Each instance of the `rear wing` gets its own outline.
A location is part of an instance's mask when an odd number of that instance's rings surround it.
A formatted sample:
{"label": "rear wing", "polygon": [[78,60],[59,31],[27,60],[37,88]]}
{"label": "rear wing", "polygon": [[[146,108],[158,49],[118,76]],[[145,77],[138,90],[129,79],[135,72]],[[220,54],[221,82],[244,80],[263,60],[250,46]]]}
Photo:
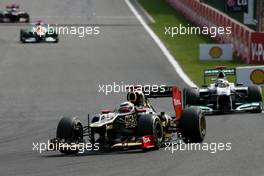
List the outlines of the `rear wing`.
{"label": "rear wing", "polygon": [[[180,119],[182,112],[183,105],[182,104],[182,97],[181,90],[176,86],[168,86],[152,87],[137,86],[133,86],[129,88],[129,93],[136,93],[136,91],[140,91],[144,94],[145,98],[172,98],[172,102],[175,112],[176,118],[177,120]],[[133,95],[133,97],[137,97],[137,95]]]}
{"label": "rear wing", "polygon": [[234,68],[217,67],[216,67],[216,69],[208,69],[204,70],[204,83],[206,86],[206,78],[211,77],[217,76],[220,73],[218,72],[222,72],[227,76],[235,76],[235,80],[236,78],[236,69]]}

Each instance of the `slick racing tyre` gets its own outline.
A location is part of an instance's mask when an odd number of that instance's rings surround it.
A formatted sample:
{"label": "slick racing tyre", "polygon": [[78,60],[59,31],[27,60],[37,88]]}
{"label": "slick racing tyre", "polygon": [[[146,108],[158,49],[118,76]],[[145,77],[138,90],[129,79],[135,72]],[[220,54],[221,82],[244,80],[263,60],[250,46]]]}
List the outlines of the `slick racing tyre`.
{"label": "slick racing tyre", "polygon": [[30,18],[29,14],[25,13],[23,16],[25,19],[25,23],[29,23],[30,22]]}
{"label": "slick racing tyre", "polygon": [[23,35],[24,37],[24,31],[22,30],[20,30],[20,41],[23,43],[25,43],[24,39]]}
{"label": "slick racing tyre", "polygon": [[184,104],[185,106],[188,105],[186,106],[191,105],[199,105],[200,98],[199,91],[198,89],[194,88],[186,88],[183,90],[184,94]]}
{"label": "slick racing tyre", "polygon": [[[248,102],[251,103],[256,102],[254,103],[258,102],[262,102],[262,93],[259,87],[255,85],[251,85],[253,86],[249,86],[248,89]],[[257,109],[252,110],[251,112],[254,113],[261,113],[263,108],[262,109],[262,104],[261,107],[260,107]]]}
{"label": "slick racing tyre", "polygon": [[0,13],[0,22],[3,22],[3,15],[4,14]]}
{"label": "slick racing tyre", "polygon": [[28,13],[23,13],[18,16],[19,22],[29,23],[30,22],[30,18]]}
{"label": "slick racing tyre", "polygon": [[206,133],[206,122],[204,114],[199,108],[188,108],[183,110],[181,119],[180,120],[180,131],[183,138],[183,141],[186,143],[199,143],[203,141]]}
{"label": "slick racing tyre", "polygon": [[137,135],[142,137],[143,136],[148,135],[152,135],[155,137],[156,141],[156,147],[154,148],[159,149],[163,141],[164,134],[163,133],[163,127],[161,122],[159,118],[151,115],[149,114],[145,114],[147,115],[143,115],[139,116],[137,130]]}
{"label": "slick racing tyre", "polygon": [[[83,141],[83,128],[82,124],[78,118],[76,117],[63,117],[60,121],[57,127],[57,135],[56,135],[58,139],[64,139],[65,143],[69,144],[72,143],[77,143],[81,141]],[[75,154],[79,152],[79,150],[77,149],[72,150],[69,148],[66,149],[64,148],[59,150],[61,151],[59,152],[66,154]]]}

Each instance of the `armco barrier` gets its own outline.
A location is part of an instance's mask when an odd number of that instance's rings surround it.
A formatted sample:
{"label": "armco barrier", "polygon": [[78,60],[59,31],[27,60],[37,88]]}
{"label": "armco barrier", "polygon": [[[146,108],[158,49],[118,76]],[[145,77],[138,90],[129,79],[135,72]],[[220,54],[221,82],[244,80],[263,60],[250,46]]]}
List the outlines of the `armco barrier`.
{"label": "armco barrier", "polygon": [[233,43],[234,49],[235,54],[241,58],[242,58],[244,62],[251,64],[264,64],[264,33],[257,33],[246,26],[231,18],[225,14],[218,10],[212,7],[200,2],[197,0],[166,0],[170,5],[188,19],[189,21],[198,26],[203,27],[203,26],[210,27],[214,26],[219,27],[232,27],[232,34],[228,35],[217,35],[216,40],[220,43]]}

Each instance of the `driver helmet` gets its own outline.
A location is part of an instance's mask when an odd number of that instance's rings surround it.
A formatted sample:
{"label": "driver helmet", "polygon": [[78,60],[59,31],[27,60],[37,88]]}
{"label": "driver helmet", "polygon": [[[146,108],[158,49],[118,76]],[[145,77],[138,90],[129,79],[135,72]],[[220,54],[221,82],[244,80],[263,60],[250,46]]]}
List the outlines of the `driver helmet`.
{"label": "driver helmet", "polygon": [[143,108],[146,104],[146,101],[144,93],[141,91],[135,91],[133,92],[129,92],[127,96],[127,100],[132,103],[136,106],[138,107],[139,106],[143,106]]}
{"label": "driver helmet", "polygon": [[40,20],[36,21],[35,25],[38,26],[43,26],[44,24],[44,22]]}
{"label": "driver helmet", "polygon": [[217,79],[215,86],[218,87],[218,86],[223,87],[225,87],[229,86],[229,82],[227,80],[223,79]]}
{"label": "driver helmet", "polygon": [[225,77],[225,73],[222,71],[221,70],[218,74],[217,78],[220,79],[224,79]]}
{"label": "driver helmet", "polygon": [[15,4],[10,4],[12,5],[8,5],[7,8],[7,9],[11,9],[9,10],[13,12],[18,10],[19,6]]}
{"label": "driver helmet", "polygon": [[135,109],[134,104],[128,101],[121,103],[119,108],[118,111],[120,113],[130,113],[134,112]]}
{"label": "driver helmet", "polygon": [[17,10],[17,8],[16,7],[12,7],[11,10],[12,12],[16,12]]}
{"label": "driver helmet", "polygon": [[215,83],[215,86],[217,86],[225,81],[223,80],[225,79],[217,79]]}

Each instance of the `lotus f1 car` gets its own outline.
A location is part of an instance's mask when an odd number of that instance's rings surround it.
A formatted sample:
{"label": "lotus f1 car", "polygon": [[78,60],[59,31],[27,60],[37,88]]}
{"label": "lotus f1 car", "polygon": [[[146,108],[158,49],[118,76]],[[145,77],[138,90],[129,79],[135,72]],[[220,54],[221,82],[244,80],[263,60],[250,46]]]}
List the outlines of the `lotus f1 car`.
{"label": "lotus f1 car", "polygon": [[[253,85],[247,87],[240,84],[231,83],[227,80],[226,76],[236,76],[236,70],[232,68],[228,69],[220,66],[215,69],[209,69],[204,71],[204,86],[201,88],[190,88],[184,89],[184,93],[185,97],[184,102],[185,107],[191,107],[196,106],[202,109],[206,113],[219,113],[242,112],[246,112],[261,113],[263,109],[262,94],[260,87]],[[216,76],[213,83],[208,86],[206,83],[206,77]]]}
{"label": "lotus f1 car", "polygon": [[[195,107],[183,109],[182,106],[182,102],[181,91],[176,87],[167,86],[163,91],[151,92],[147,94],[143,91],[129,91],[127,95],[127,101],[121,104],[119,108],[115,110],[103,110],[100,114],[93,117],[90,122],[88,114],[88,125],[84,127],[78,117],[63,117],[60,121],[57,127],[57,134],[56,138],[49,140],[50,144],[56,147],[49,150],[58,150],[62,153],[67,154],[74,154],[78,152],[77,146],[85,141],[87,143],[100,145],[100,150],[123,149],[128,149],[137,148],[145,150],[152,149],[157,149],[167,142],[172,140],[173,136],[177,136],[177,140],[181,139],[185,142],[192,143],[199,143],[203,141],[206,133],[206,122],[204,114],[199,108]],[[149,99],[152,98],[162,98],[164,97],[171,97],[173,106],[175,110],[175,116],[171,116],[163,112],[156,112],[150,104]],[[83,139],[86,135],[87,139]],[[75,149],[72,148],[73,144]]]}
{"label": "lotus f1 car", "polygon": [[20,11],[19,9],[19,5],[14,4],[6,6],[6,10],[2,12],[0,12],[0,22],[4,23],[17,22],[23,22],[28,23],[30,20],[29,14],[26,12]]}
{"label": "lotus f1 car", "polygon": [[44,22],[36,22],[38,23],[33,23],[29,28],[20,30],[20,41],[23,43],[43,43],[58,43],[59,39],[58,34],[52,29],[53,28],[49,29],[48,25],[43,23]]}

